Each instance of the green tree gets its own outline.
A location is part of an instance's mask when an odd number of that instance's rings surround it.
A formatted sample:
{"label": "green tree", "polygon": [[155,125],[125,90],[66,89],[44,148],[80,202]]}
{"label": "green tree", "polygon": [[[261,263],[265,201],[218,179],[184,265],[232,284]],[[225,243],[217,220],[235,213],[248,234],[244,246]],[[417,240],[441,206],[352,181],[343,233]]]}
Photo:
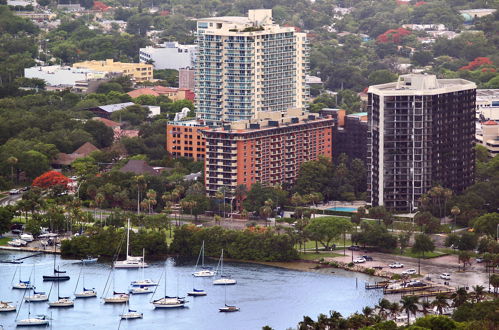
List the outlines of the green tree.
{"label": "green tree", "polygon": [[471,264],[470,259],[471,261],[472,255],[472,253],[468,251],[460,251],[458,255],[458,261],[459,263],[463,263],[463,271],[465,271],[466,264]]}
{"label": "green tree", "polygon": [[473,229],[478,233],[487,235],[494,238],[497,234],[497,228],[499,225],[499,213],[493,212],[495,213],[488,213],[481,216],[473,220]]}
{"label": "green tree", "polygon": [[95,120],[88,120],[83,127],[84,130],[91,134],[98,148],[103,148],[108,147],[112,144],[114,137],[114,131],[103,123]]}
{"label": "green tree", "polygon": [[447,308],[450,306],[448,302],[447,303],[447,298],[445,295],[441,294],[437,294],[435,298],[431,303],[431,306],[435,308],[438,312],[439,315],[442,315],[445,308]]}
{"label": "green tree", "polygon": [[[422,233],[415,236],[415,241],[413,246],[412,247],[412,252],[415,253],[422,254],[423,259],[424,257],[425,252],[430,252],[434,251],[435,247],[434,243],[428,235]],[[422,257],[418,257],[418,274],[420,274],[420,258]]]}
{"label": "green tree", "polygon": [[343,233],[351,229],[351,222],[346,219],[337,217],[321,217],[312,219],[304,230],[314,237],[324,246],[325,250],[329,250],[331,246],[331,242],[339,237]]}
{"label": "green tree", "polygon": [[417,303],[418,305],[418,297],[414,296],[403,296],[400,302],[401,304],[401,310],[406,312],[407,316],[407,325],[411,324],[410,323],[410,318],[411,314],[416,315],[418,308]]}
{"label": "green tree", "polygon": [[0,236],[4,233],[9,231],[10,230],[11,222],[13,218],[13,214],[9,209],[4,207],[0,207]]}

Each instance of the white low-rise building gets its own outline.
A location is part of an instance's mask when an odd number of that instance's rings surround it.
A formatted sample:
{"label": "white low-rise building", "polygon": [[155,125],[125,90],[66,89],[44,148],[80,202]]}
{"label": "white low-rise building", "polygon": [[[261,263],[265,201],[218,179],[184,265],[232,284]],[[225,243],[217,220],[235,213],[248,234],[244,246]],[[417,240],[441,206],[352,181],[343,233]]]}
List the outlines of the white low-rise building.
{"label": "white low-rise building", "polygon": [[77,81],[96,79],[101,79],[106,77],[106,73],[87,69],[79,69],[63,66],[56,65],[52,66],[37,66],[24,69],[24,76],[27,78],[36,78],[45,80],[47,86],[64,86],[73,87]]}
{"label": "white low-rise building", "polygon": [[154,47],[150,46],[145,48],[140,48],[139,55],[140,62],[147,63],[152,62],[155,69],[171,69],[178,70],[181,68],[194,67],[197,53],[197,45],[182,45],[176,42],[168,42],[161,45],[155,46]]}

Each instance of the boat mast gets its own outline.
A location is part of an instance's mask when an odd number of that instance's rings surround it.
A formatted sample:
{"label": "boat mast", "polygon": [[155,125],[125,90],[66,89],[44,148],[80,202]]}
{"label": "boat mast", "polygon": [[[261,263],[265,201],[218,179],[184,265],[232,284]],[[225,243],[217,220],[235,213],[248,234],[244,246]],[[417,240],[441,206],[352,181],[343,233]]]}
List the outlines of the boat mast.
{"label": "boat mast", "polygon": [[202,268],[204,268],[204,251],[205,245],[203,244],[205,244],[204,240],[203,239],[202,246]]}
{"label": "boat mast", "polygon": [[126,256],[128,260],[129,252],[129,243],[130,227],[130,218],[128,218],[127,233],[127,241]]}

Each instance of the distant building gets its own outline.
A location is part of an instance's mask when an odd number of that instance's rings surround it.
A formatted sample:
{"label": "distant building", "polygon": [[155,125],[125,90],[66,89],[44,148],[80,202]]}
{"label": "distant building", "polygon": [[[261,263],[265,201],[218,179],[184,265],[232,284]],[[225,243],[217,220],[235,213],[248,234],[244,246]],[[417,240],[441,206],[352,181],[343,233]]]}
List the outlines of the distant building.
{"label": "distant building", "polygon": [[179,88],[188,89],[192,91],[196,90],[195,89],[195,69],[189,68],[182,68],[180,69],[179,70]]}
{"label": "distant building", "polygon": [[145,63],[152,63],[155,69],[167,69],[180,70],[181,68],[194,67],[196,59],[197,49],[197,45],[182,45],[177,42],[168,42],[157,46],[149,46],[145,48],[140,48],[139,55],[140,62]]}
{"label": "distant building", "polygon": [[138,97],[142,95],[147,95],[158,96],[162,95],[166,96],[173,101],[184,100],[194,101],[195,97],[194,93],[191,90],[183,88],[177,88],[158,86],[149,87],[141,88],[128,92],[127,94],[134,98]]}
{"label": "distant building", "polygon": [[64,166],[70,166],[76,159],[85,157],[94,151],[100,150],[89,142],[86,142],[71,154],[61,153],[57,155],[55,160],[52,161],[52,166],[56,168],[60,168]]}
{"label": "distant building", "polygon": [[207,129],[207,127],[194,120],[187,120],[185,121],[168,122],[166,129],[166,148],[173,158],[184,157],[190,158],[197,161],[205,159],[205,140],[200,131]]}
{"label": "distant building", "polygon": [[481,17],[491,15],[495,13],[497,9],[492,8],[490,9],[483,8],[479,9],[469,9],[461,10],[459,11],[464,20],[467,24],[473,23],[474,20]]}
{"label": "distant building", "polygon": [[156,176],[160,174],[159,172],[154,169],[154,168],[147,164],[147,162],[143,160],[133,160],[133,159],[128,161],[126,165],[119,169],[119,172],[128,173],[133,173],[137,175],[149,175]]}
{"label": "distant building", "polygon": [[135,103],[131,102],[126,102],[124,103],[114,104],[98,106],[86,109],[85,110],[93,112],[95,115],[104,118],[109,118],[112,113],[116,111],[122,110],[130,106],[135,105]]}
{"label": "distant building", "polygon": [[256,115],[262,117],[246,121],[241,121],[202,131],[206,141],[205,178],[205,184],[207,193],[212,196],[223,187],[229,188],[229,198],[238,185],[245,185],[249,190],[253,184],[258,182],[267,185],[290,185],[294,183],[299,173],[301,164],[307,161],[316,160],[321,156],[331,159],[332,128],[335,120],[329,117],[325,118],[297,109],[289,109],[286,113],[274,112],[263,112]]}
{"label": "distant building", "polygon": [[99,71],[88,69],[74,68],[55,65],[53,66],[37,66],[24,69],[24,76],[27,78],[34,78],[43,79],[48,86],[74,87],[78,81],[88,81],[94,79],[102,79],[107,77],[107,72]]}
{"label": "distant building", "polygon": [[481,121],[491,120],[495,121],[499,121],[499,89],[477,89],[476,94],[477,118]]}
{"label": "distant building", "polygon": [[490,156],[493,157],[499,154],[499,123],[492,120],[487,121],[480,124],[476,134],[476,142],[487,148]]}
{"label": "distant building", "polygon": [[474,153],[476,84],[462,79],[438,79],[433,75],[423,75],[411,74],[400,76],[397,82],[370,86],[368,90],[368,187],[369,201],[373,206],[382,205],[391,210],[401,212],[413,212],[418,208],[420,197],[435,185],[439,184],[456,192],[461,192],[473,183],[475,158]]}
{"label": "distant building", "polygon": [[308,57],[307,34],[298,33],[294,27],[283,27],[273,22],[272,10],[268,9],[249,10],[247,17],[212,17],[199,19],[197,23],[197,43],[199,47],[196,63],[196,106],[198,119],[202,120],[209,126],[218,126],[224,123],[250,119],[260,112],[283,112],[290,108],[304,108],[308,98],[309,91],[304,79],[308,69]]}
{"label": "distant building", "polygon": [[404,24],[403,23],[402,28],[407,29],[409,29],[417,31],[431,31],[429,30],[438,31],[442,31],[446,30],[446,28],[444,24]]}
{"label": "distant building", "polygon": [[130,63],[116,62],[112,59],[108,59],[104,61],[87,61],[75,63],[73,64],[73,68],[86,69],[98,71],[102,72],[115,73],[119,73],[124,75],[129,76],[136,82],[150,81],[153,77],[153,69],[152,65],[141,63]]}

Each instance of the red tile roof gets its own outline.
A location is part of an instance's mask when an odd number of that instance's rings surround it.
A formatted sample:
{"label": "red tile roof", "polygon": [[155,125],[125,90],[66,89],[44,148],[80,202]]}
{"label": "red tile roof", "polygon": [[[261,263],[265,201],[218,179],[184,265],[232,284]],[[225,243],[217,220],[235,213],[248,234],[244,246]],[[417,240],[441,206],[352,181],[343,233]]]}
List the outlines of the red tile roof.
{"label": "red tile roof", "polygon": [[152,89],[150,88],[141,88],[129,92],[127,93],[130,97],[135,98],[136,98],[142,95],[148,95],[159,96],[160,94]]}
{"label": "red tile roof", "polygon": [[99,121],[106,125],[108,127],[114,128],[115,127],[119,127],[122,125],[119,123],[105,118],[99,117],[94,117],[93,120]]}
{"label": "red tile roof", "polygon": [[481,124],[484,125],[499,125],[496,121],[488,120],[490,121],[487,121]]}

